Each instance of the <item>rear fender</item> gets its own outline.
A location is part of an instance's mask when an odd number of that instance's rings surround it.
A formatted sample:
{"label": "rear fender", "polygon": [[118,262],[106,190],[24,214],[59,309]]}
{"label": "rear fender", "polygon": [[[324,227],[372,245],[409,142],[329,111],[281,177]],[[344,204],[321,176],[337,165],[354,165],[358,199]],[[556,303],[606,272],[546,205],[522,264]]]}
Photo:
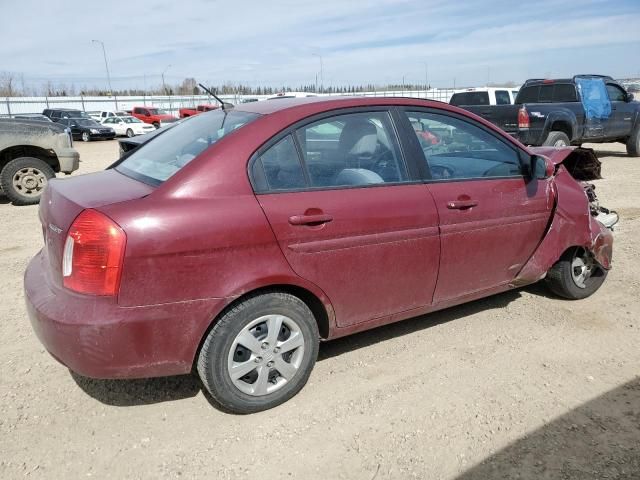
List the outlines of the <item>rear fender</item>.
{"label": "rear fender", "polygon": [[558,164],[551,185],[555,201],[554,210],[548,230],[534,253],[512,282],[512,286],[520,286],[536,282],[545,276],[547,271],[556,263],[565,251],[571,247],[580,246],[591,252],[596,260],[603,268],[607,269],[611,267],[612,246],[613,240],[611,232],[591,216],[587,196],[582,185],[573,178],[563,164]]}

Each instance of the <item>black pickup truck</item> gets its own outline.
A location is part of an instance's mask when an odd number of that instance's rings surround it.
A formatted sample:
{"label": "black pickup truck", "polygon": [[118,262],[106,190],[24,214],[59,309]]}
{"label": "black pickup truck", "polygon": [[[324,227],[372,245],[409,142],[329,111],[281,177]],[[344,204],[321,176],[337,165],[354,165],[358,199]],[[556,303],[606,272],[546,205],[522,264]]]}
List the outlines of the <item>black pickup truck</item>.
{"label": "black pickup truck", "polygon": [[569,79],[537,79],[527,80],[518,92],[514,105],[476,106],[467,105],[461,107],[490,121],[525,144],[536,146],[555,146],[580,145],[587,142],[594,143],[617,142],[626,144],[628,154],[632,156],[640,156],[640,102],[634,101],[634,97],[610,77],[597,75],[579,75]]}

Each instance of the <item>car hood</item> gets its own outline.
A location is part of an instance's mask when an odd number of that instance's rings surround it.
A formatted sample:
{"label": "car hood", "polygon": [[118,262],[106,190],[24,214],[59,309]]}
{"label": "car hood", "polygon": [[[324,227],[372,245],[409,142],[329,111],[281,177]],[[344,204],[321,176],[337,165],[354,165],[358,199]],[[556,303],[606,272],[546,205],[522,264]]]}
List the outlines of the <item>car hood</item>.
{"label": "car hood", "polygon": [[578,147],[563,147],[559,148],[553,147],[531,147],[529,150],[534,154],[543,156],[547,158],[555,165],[557,169],[562,164],[576,180],[584,181],[601,179],[601,163],[598,159],[593,149]]}

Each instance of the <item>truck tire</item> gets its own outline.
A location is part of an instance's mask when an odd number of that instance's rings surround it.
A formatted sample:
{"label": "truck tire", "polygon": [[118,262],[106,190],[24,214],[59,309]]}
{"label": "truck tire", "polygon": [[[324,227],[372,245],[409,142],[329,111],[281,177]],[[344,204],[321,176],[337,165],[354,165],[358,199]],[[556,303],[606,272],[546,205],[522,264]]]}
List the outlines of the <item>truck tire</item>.
{"label": "truck tire", "polygon": [[559,147],[570,146],[570,140],[564,132],[560,131],[551,131],[548,135],[545,141],[544,140],[543,146],[548,146]]}
{"label": "truck tire", "polygon": [[634,157],[640,157],[640,126],[638,126],[630,136],[627,141],[626,146],[628,155]]}
{"label": "truck tire", "polygon": [[156,129],[160,128],[160,123],[158,122],[153,122],[152,124]]}
{"label": "truck tire", "polygon": [[45,162],[37,158],[29,157],[19,157],[8,162],[0,173],[0,184],[5,195],[11,200],[14,205],[28,205],[37,204],[40,200],[41,194],[49,179],[56,177],[53,169]]}

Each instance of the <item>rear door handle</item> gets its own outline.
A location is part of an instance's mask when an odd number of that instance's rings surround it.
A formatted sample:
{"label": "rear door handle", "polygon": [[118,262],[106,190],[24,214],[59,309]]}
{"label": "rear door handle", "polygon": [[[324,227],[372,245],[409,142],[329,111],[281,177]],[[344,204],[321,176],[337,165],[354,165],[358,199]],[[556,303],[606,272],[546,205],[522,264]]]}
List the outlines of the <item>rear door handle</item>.
{"label": "rear door handle", "polygon": [[458,209],[462,210],[467,209],[474,207],[478,205],[478,201],[472,200],[458,200],[454,201],[449,201],[447,204],[447,208],[450,209]]}
{"label": "rear door handle", "polygon": [[313,214],[311,215],[296,215],[289,217],[289,223],[292,225],[319,225],[333,221],[333,216],[326,214]]}

